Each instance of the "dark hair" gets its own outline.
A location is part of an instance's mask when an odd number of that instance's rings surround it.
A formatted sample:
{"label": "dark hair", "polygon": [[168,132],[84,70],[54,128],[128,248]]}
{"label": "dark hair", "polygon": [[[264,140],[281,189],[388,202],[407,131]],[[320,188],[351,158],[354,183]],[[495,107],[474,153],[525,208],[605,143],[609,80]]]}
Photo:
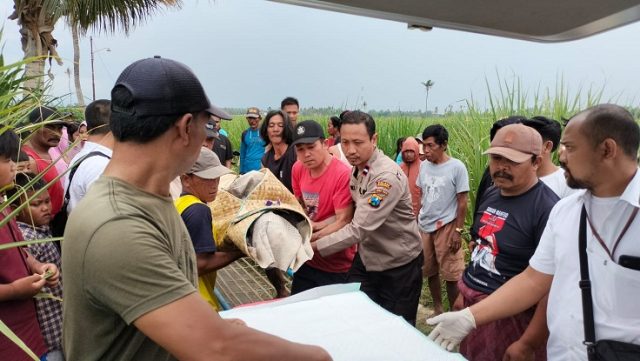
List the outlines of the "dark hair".
{"label": "dark hair", "polygon": [[30,161],[30,158],[28,154],[21,149],[17,157],[17,162],[25,162]]}
{"label": "dark hair", "polygon": [[603,104],[595,106],[584,111],[578,114],[585,114],[585,119],[582,127],[582,131],[591,141],[594,147],[602,143],[605,139],[610,138],[615,141],[625,154],[637,160],[638,155],[638,150],[640,142],[640,128],[634,119],[631,113],[624,108],[613,104]]}
{"label": "dark hair", "polygon": [[433,137],[436,144],[442,146],[446,146],[448,142],[448,132],[445,127],[439,124],[434,124],[426,127],[422,134],[423,141],[429,137]]}
{"label": "dark hair", "polygon": [[130,91],[123,86],[118,85],[112,91],[111,118],[110,127],[115,139],[121,142],[131,141],[143,144],[151,141],[157,138],[169,129],[183,114],[155,116],[136,116],[135,109],[133,103],[133,97]]}
{"label": "dark hair", "polygon": [[10,129],[5,129],[0,135],[0,156],[3,156],[12,160],[15,162],[17,160],[20,147],[20,139],[18,135],[14,131]]}
{"label": "dark hair", "polygon": [[85,120],[87,124],[87,131],[91,134],[107,134],[110,130],[109,126],[111,114],[111,100],[100,99],[90,103],[85,110]]}
{"label": "dark hair", "polygon": [[534,164],[535,164],[535,163],[539,156],[534,154],[533,154],[531,158],[531,163]]}
{"label": "dark hair", "polygon": [[297,99],[293,97],[287,97],[281,101],[281,109],[288,105],[296,105],[299,109],[299,103]]}
{"label": "dark hair", "polygon": [[494,138],[498,130],[507,125],[514,124],[518,124],[528,119],[526,117],[518,115],[514,115],[506,118],[503,118],[494,122],[491,129],[490,130],[490,140],[491,142]]}
{"label": "dark hair", "polygon": [[[19,193],[25,193],[29,191],[37,191],[45,187],[47,185],[42,177],[27,188],[26,189],[27,185],[33,178],[37,177],[31,173],[17,173],[15,179],[15,187],[12,188],[6,191],[7,198],[10,198]],[[21,197],[19,197],[14,200],[13,205],[20,205],[22,202]]]}
{"label": "dark hair", "polygon": [[293,132],[294,134],[293,126],[289,118],[285,112],[281,110],[272,110],[267,113],[260,127],[259,134],[266,144],[269,144],[268,131],[268,124],[271,118],[279,114],[283,119],[284,124],[282,137],[284,142],[289,145],[293,142]]}
{"label": "dark hair", "polygon": [[406,137],[401,137],[396,140],[396,150],[395,154],[396,156],[401,153],[402,148],[404,141],[408,138]]}
{"label": "dark hair", "polygon": [[341,125],[341,119],[337,116],[331,116],[330,119],[331,122],[333,127],[339,130]]}
{"label": "dark hair", "polygon": [[65,124],[66,129],[69,141],[72,142],[76,141],[73,135],[79,129],[80,125],[80,124],[74,121]]}
{"label": "dark hair", "polygon": [[368,114],[364,112],[360,111],[350,111],[345,113],[342,119],[341,126],[347,124],[364,124],[366,128],[368,134],[371,139],[375,133],[376,127],[374,119]]}
{"label": "dark hair", "polygon": [[561,136],[562,131],[561,126],[559,122],[553,119],[547,118],[543,116],[535,116],[530,119],[526,119],[522,121],[522,124],[533,128],[541,135],[543,142],[550,141],[552,142],[552,151],[554,151],[558,148]]}

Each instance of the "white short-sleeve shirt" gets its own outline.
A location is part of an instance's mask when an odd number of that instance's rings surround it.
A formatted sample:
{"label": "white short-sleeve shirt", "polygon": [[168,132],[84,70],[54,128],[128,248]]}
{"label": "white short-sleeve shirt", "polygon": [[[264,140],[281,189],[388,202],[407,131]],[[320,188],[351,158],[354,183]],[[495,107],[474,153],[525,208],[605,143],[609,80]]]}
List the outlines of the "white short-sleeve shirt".
{"label": "white short-sleeve shirt", "polygon": [[[531,267],[540,272],[554,276],[549,296],[547,318],[550,334],[547,350],[549,360],[587,360],[586,347],[582,344],[584,337],[581,292],[578,283],[580,278],[578,244],[579,218],[584,203],[589,214],[593,195],[586,191],[580,191],[559,201],[552,210],[545,230],[535,254],[530,261]],[[609,339],[640,344],[640,309],[637,305],[640,298],[640,271],[622,267],[616,263],[620,255],[640,256],[640,216],[637,216],[622,239],[614,255],[616,262],[612,262],[605,250],[597,241],[587,225],[587,250],[594,308],[596,339]],[[606,243],[613,243],[626,223],[634,207],[639,207],[640,187],[640,172],[636,172],[634,177],[604,220],[600,220],[601,229],[596,229]]]}
{"label": "white short-sleeve shirt", "polygon": [[578,190],[570,188],[567,184],[565,176],[565,172],[563,168],[558,168],[557,170],[550,174],[539,178],[542,181],[557,194],[560,199],[564,198],[578,191]]}
{"label": "white short-sleeve shirt", "polygon": [[69,203],[67,207],[67,212],[70,213],[77,204],[85,195],[90,185],[94,182],[101,176],[109,162],[112,155],[112,150],[98,143],[87,141],[81,151],[73,157],[70,163],[70,168],[79,160],[86,155],[92,152],[97,151],[104,154],[110,158],[97,155],[85,159],[77,168],[70,183],[67,176],[64,187],[65,191],[69,188]]}

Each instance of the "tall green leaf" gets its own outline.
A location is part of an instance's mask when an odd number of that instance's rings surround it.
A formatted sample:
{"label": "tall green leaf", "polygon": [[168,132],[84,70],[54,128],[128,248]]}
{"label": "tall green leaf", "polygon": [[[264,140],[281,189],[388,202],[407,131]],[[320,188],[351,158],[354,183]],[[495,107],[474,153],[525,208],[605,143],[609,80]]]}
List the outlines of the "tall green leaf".
{"label": "tall green leaf", "polygon": [[19,347],[35,361],[39,361],[40,359],[16,334],[0,319],[0,332],[9,339],[15,344]]}

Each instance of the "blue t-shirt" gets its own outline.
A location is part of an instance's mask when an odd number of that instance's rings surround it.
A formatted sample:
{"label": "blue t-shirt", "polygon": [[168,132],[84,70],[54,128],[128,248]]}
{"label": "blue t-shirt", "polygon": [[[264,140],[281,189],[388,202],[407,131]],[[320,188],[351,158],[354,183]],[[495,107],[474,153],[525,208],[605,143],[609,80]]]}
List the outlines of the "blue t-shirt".
{"label": "blue t-shirt", "polygon": [[244,174],[252,170],[257,170],[261,169],[261,160],[265,152],[265,141],[260,137],[259,130],[250,128],[242,132],[240,148],[240,174]]}
{"label": "blue t-shirt", "polygon": [[212,216],[209,207],[203,203],[196,203],[186,208],[182,213],[181,216],[185,224],[193,244],[196,254],[211,253],[216,251],[216,245],[213,237],[212,228]]}
{"label": "blue t-shirt", "polygon": [[477,244],[471,255],[471,259],[463,274],[463,280],[468,287],[484,293],[490,294],[513,277],[525,270],[538,245],[552,208],[560,198],[540,180],[536,185],[523,194],[515,196],[502,196],[499,189],[495,187],[489,188],[480,201],[480,205],[474,217],[472,233],[479,236],[474,240]]}

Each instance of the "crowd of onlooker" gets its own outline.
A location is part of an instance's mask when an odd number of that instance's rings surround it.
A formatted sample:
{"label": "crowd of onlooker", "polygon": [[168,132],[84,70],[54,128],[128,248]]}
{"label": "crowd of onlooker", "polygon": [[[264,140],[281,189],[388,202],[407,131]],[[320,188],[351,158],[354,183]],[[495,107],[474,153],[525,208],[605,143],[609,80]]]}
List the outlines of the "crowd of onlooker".
{"label": "crowd of onlooker", "polygon": [[[488,131],[492,143],[485,153],[489,158],[472,207],[472,224],[465,224],[469,203],[469,177],[465,164],[448,153],[449,133],[440,123],[427,126],[419,135],[399,139],[392,159],[377,148],[376,121],[362,111],[345,111],[320,122],[299,119],[299,100],[287,96],[279,108],[263,114],[257,107],[249,107],[244,115],[249,127],[240,135],[239,174],[268,169],[297,200],[312,223],[313,257],[294,273],[291,294],[334,283],[361,282],[361,290],[382,307],[414,324],[424,278],[433,301],[433,312],[428,322],[438,325],[433,334],[436,342],[450,349],[460,344],[460,352],[470,360],[535,359],[569,359],[583,356],[582,338],[561,330],[581,326],[583,315],[573,300],[570,308],[562,295],[577,296],[578,263],[563,244],[578,236],[578,204],[587,203],[588,223],[597,243],[591,242],[588,255],[597,259],[605,248],[604,265],[594,275],[594,287],[610,291],[613,301],[594,293],[596,323],[601,327],[605,313],[615,321],[606,335],[633,342],[638,338],[623,331],[638,325],[638,317],[622,292],[638,293],[638,247],[624,243],[617,254],[617,246],[633,222],[638,205],[637,154],[639,133],[634,119],[624,109],[611,105],[597,106],[573,117],[563,137],[560,122],[543,116],[499,118]],[[22,140],[10,129],[0,133],[0,187],[10,205],[0,216],[0,244],[65,236],[65,255],[75,273],[64,281],[74,290],[63,313],[66,318],[74,307],[111,308],[102,320],[118,315],[122,352],[130,352],[128,340],[155,333],[155,323],[146,323],[146,311],[156,316],[152,307],[135,314],[136,298],[131,295],[139,285],[141,294],[162,292],[161,298],[170,304],[176,300],[149,282],[130,275],[128,288],[121,288],[98,271],[77,273],[87,265],[67,253],[140,232],[132,254],[117,253],[137,270],[152,277],[157,274],[131,260],[139,249],[148,251],[174,266],[164,253],[177,257],[179,276],[167,276],[166,289],[176,288],[176,296],[190,293],[191,269],[198,277],[200,295],[216,310],[221,309],[215,298],[215,272],[245,255],[237,251],[221,251],[208,204],[215,200],[221,176],[232,172],[234,149],[220,122],[232,116],[210,104],[202,92],[201,109],[179,108],[180,118],[157,115],[138,118],[127,106],[153,113],[158,104],[130,104],[132,80],[115,86],[112,100],[96,100],[85,108],[85,119],[80,125],[53,107],[41,106],[28,115],[28,123],[40,125]],[[38,355],[47,360],[63,360],[62,254],[60,242],[33,242],[26,246],[0,250],[0,318]],[[65,351],[82,353],[77,345],[81,327],[72,323],[81,316],[74,315],[74,321],[65,321]],[[24,353],[6,337],[0,336],[0,359],[23,359]],[[279,297],[289,296],[283,271],[269,268],[266,272]],[[100,234],[103,216],[116,223],[124,219],[122,234]],[[88,289],[84,279],[105,281],[109,286]],[[177,238],[190,239],[188,249],[175,250]],[[159,335],[163,347],[184,349]],[[156,238],[164,241],[161,252],[152,245]],[[18,209],[16,219],[6,220],[11,209]],[[561,167],[553,163],[553,155],[558,150]],[[110,254],[93,260],[109,264]],[[130,172],[139,180],[124,182]],[[146,59],[152,67],[162,60]],[[168,165],[175,166],[175,172],[163,171]],[[166,125],[152,125],[156,117]],[[622,275],[609,280],[603,274]],[[443,302],[442,281],[448,302]],[[168,146],[166,155],[156,152]],[[114,295],[123,293],[121,304]],[[183,223],[174,223],[178,213]]]}

